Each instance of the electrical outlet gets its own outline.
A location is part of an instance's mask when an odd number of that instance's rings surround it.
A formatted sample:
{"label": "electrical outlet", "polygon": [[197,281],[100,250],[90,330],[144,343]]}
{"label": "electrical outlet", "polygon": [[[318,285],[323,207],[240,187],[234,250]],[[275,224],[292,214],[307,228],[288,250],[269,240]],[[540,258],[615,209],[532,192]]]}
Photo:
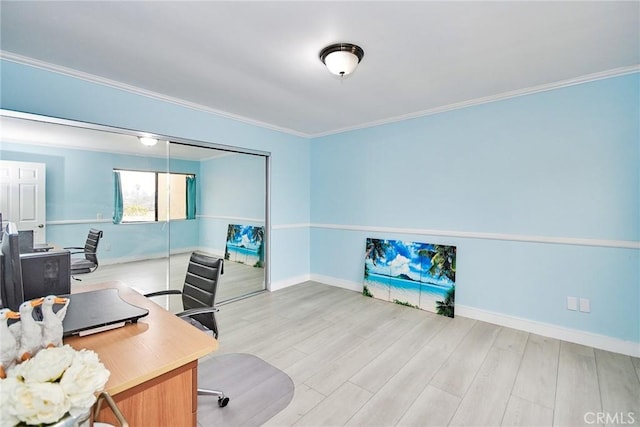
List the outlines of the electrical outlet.
{"label": "electrical outlet", "polygon": [[111,244],[107,243],[104,246],[105,251],[108,252],[111,250]]}
{"label": "electrical outlet", "polygon": [[576,297],[567,296],[567,308],[568,310],[577,311],[578,309],[578,298]]}
{"label": "electrical outlet", "polygon": [[102,213],[98,213],[97,216],[97,220],[99,221],[103,219],[103,215]]}
{"label": "electrical outlet", "polygon": [[579,308],[581,312],[589,313],[590,311],[590,300],[586,298],[580,298],[579,301]]}

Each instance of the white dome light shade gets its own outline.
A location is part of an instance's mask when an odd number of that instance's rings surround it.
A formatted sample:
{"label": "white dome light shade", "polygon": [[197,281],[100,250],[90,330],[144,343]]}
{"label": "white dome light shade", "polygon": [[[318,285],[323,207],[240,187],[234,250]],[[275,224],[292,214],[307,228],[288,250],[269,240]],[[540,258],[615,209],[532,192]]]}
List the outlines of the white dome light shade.
{"label": "white dome light shade", "polygon": [[345,76],[351,74],[356,68],[359,62],[357,56],[356,56],[350,52],[344,51],[338,51],[329,54],[325,58],[325,64],[331,73],[340,76]]}
{"label": "white dome light shade", "polygon": [[358,46],[347,43],[337,43],[324,48],[319,55],[321,60],[332,74],[342,77],[349,75],[354,71],[364,55],[364,51]]}
{"label": "white dome light shade", "polygon": [[147,146],[153,146],[157,144],[158,140],[154,138],[148,137],[138,137],[140,142],[144,145]]}

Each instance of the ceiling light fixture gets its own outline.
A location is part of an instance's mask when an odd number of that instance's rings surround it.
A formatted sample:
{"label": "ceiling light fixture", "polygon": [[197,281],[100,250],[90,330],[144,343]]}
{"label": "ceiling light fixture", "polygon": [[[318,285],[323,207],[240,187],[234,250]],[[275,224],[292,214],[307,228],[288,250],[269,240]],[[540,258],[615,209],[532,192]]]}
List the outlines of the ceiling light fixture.
{"label": "ceiling light fixture", "polygon": [[158,140],[154,138],[148,137],[138,137],[139,140],[143,145],[148,146],[154,146],[157,144]]}
{"label": "ceiling light fixture", "polygon": [[331,73],[340,77],[344,77],[352,73],[356,68],[364,56],[364,50],[360,47],[356,45],[348,43],[338,43],[325,47],[319,54],[320,59],[326,66]]}

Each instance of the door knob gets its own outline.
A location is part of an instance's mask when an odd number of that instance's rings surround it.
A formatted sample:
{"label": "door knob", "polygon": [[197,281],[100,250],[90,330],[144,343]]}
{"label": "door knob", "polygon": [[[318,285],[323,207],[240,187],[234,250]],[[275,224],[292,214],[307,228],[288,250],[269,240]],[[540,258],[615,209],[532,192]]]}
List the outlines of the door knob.
{"label": "door knob", "polygon": [[44,228],[44,224],[40,224],[39,223],[38,228]]}

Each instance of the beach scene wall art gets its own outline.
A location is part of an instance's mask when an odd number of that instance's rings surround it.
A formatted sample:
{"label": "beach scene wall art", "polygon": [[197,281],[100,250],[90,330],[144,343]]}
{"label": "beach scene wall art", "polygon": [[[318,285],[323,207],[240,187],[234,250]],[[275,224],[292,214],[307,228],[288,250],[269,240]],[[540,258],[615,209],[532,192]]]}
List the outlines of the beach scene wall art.
{"label": "beach scene wall art", "polygon": [[260,226],[249,226],[233,224],[229,224],[228,228],[225,252],[225,260],[236,262],[260,268],[264,268],[264,252],[263,248],[264,236],[264,227]]}
{"label": "beach scene wall art", "polygon": [[423,243],[367,238],[366,245],[363,295],[395,303],[425,310],[450,317],[454,317],[455,293],[456,247],[451,246]]}

